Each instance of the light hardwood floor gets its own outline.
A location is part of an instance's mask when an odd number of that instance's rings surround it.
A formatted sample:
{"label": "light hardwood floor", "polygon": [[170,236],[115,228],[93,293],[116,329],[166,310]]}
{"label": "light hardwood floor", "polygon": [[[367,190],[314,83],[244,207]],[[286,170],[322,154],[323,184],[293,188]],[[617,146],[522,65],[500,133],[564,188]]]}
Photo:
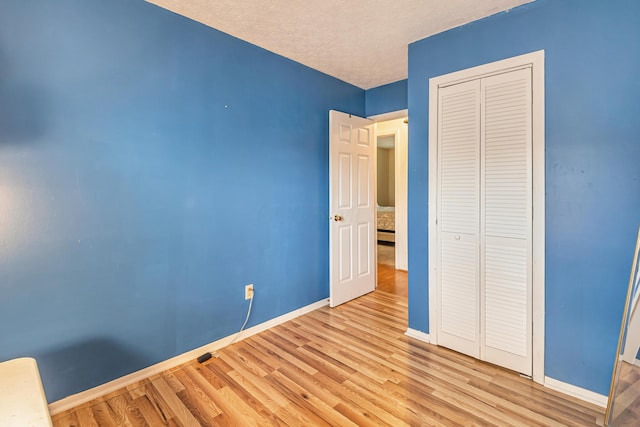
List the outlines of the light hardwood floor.
{"label": "light hardwood floor", "polygon": [[395,246],[387,244],[378,244],[377,246],[378,264],[381,264],[395,266]]}
{"label": "light hardwood floor", "polygon": [[400,298],[402,302],[406,303],[406,299],[408,298],[408,288],[407,281],[408,283],[407,271],[397,270],[392,265],[378,264],[378,285],[377,290],[386,292],[394,295]]}
{"label": "light hardwood floor", "polygon": [[387,278],[375,292],[333,309],[325,307],[246,339],[220,351],[219,356],[201,365],[195,361],[170,370],[55,416],[54,426],[262,426],[266,425],[327,426],[411,425],[440,426],[472,425],[491,426],[591,426],[604,417],[602,409],[545,388],[517,374],[405,336],[407,325],[407,297],[395,295],[393,289],[406,292],[406,272],[393,273],[387,271]]}

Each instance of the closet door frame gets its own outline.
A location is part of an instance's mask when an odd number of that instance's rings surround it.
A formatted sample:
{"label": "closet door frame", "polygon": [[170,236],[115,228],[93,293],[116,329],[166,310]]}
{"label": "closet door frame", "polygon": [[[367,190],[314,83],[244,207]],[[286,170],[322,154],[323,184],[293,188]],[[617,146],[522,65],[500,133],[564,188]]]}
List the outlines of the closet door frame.
{"label": "closet door frame", "polygon": [[435,77],[429,79],[429,189],[428,201],[429,295],[429,338],[432,343],[438,344],[438,308],[437,233],[437,223],[438,201],[437,197],[438,167],[438,88],[524,68],[532,68],[532,159],[533,163],[532,204],[532,278],[533,380],[544,385],[545,299],[545,155],[544,112],[544,50],[534,52]]}

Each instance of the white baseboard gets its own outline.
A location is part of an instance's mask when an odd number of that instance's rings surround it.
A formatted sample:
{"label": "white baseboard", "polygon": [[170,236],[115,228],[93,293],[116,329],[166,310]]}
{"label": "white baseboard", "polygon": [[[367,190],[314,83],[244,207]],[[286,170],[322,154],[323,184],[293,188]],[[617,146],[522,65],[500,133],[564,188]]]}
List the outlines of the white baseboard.
{"label": "white baseboard", "polygon": [[[229,345],[237,333],[231,335],[156,364],[79,393],[63,398],[48,405],[50,414],[55,415],[114,391],[193,360],[204,353],[217,351]],[[263,331],[271,328],[302,315],[328,305],[328,298],[317,302],[272,319],[244,330],[237,342]]]}
{"label": "white baseboard", "polygon": [[604,395],[582,388],[557,380],[549,377],[545,377],[544,386],[549,388],[590,403],[594,404],[603,408],[606,408],[608,401],[608,396]]}
{"label": "white baseboard", "polygon": [[409,327],[405,333],[406,336],[417,339],[424,342],[429,343],[430,343],[430,339],[429,334],[410,328]]}

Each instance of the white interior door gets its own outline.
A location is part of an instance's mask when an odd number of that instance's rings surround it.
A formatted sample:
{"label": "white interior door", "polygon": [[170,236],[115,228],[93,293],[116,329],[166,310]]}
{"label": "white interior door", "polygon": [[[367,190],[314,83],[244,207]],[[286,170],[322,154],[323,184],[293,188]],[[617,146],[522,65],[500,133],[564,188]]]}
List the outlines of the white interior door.
{"label": "white interior door", "polygon": [[373,125],[370,120],[335,111],[330,111],[329,119],[330,137],[330,160],[329,164],[330,186],[330,306],[333,307],[358,297],[374,290],[376,285],[375,193],[375,149]]}

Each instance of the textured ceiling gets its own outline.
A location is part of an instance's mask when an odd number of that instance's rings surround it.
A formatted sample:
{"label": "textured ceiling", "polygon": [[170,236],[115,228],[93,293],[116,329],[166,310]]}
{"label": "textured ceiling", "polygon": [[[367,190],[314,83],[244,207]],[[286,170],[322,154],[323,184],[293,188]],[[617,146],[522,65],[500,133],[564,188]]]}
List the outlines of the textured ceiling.
{"label": "textured ceiling", "polygon": [[283,56],[365,89],[371,88],[407,78],[408,60],[408,44],[429,36],[517,6],[534,0],[286,0],[146,0],[155,4]]}

